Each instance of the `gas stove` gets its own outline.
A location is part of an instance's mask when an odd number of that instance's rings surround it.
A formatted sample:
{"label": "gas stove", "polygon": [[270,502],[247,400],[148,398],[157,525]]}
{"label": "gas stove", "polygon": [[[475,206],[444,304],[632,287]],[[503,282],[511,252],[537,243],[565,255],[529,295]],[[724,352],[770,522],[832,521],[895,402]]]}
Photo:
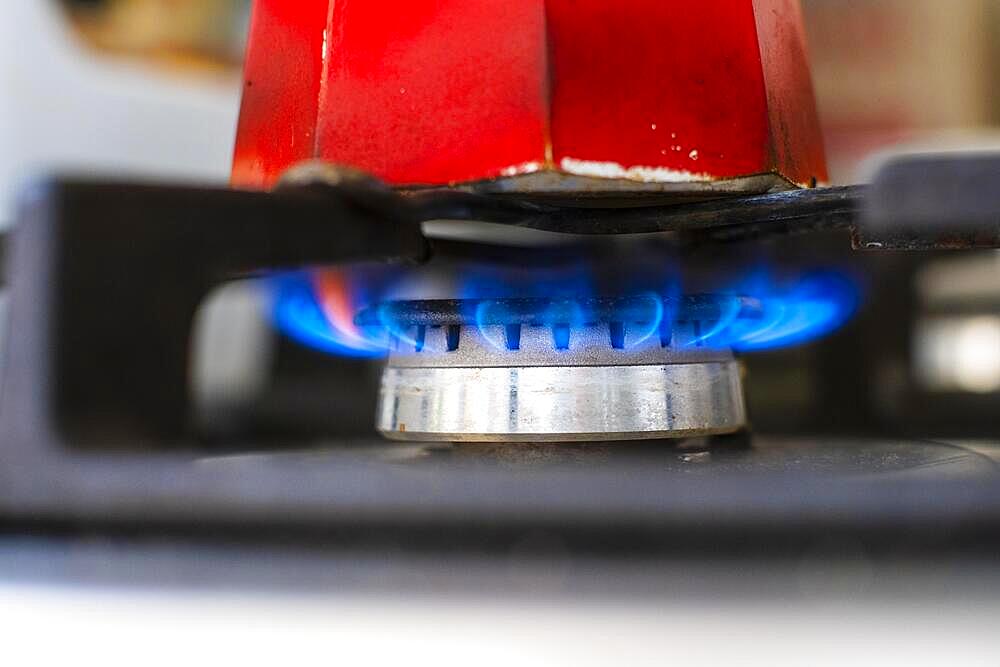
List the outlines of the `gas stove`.
{"label": "gas stove", "polygon": [[[6,516],[38,526],[266,536],[286,534],[393,535],[393,542],[416,545],[447,538],[482,550],[544,527],[576,549],[597,548],[612,536],[622,549],[673,549],[673,537],[700,535],[700,545],[760,545],[747,531],[784,550],[842,534],[876,547],[904,539],[912,546],[949,525],[947,548],[983,548],[999,507],[988,393],[953,399],[914,384],[899,387],[896,413],[876,413],[878,393],[864,394],[880,360],[907,346],[918,312],[899,298],[928,259],[909,252],[858,252],[851,244],[902,248],[996,244],[988,197],[979,210],[966,200],[967,170],[995,169],[993,158],[963,156],[910,159],[888,167],[875,184],[830,192],[820,190],[641,209],[647,224],[675,226],[668,236],[609,243],[574,234],[564,243],[524,247],[431,236],[418,222],[449,207],[451,216],[516,220],[523,204],[449,191],[412,197],[377,188],[315,184],[271,193],[56,180],[29,192],[8,256],[10,304],[2,408],[4,422],[3,505]],[[189,363],[196,314],[215,286],[234,277],[260,297],[277,332],[267,389],[242,406],[197,403]],[[935,173],[918,184],[949,225],[921,226],[907,216],[900,172]],[[733,266],[749,250],[756,266],[762,252],[783,262],[765,278],[718,280],[716,265]],[[634,218],[634,209],[589,210],[579,216],[531,205],[531,221]],[[641,291],[639,277],[667,286],[678,269],[691,287]],[[328,269],[332,262],[375,258],[380,266]],[[593,291],[567,293],[582,265]],[[812,233],[789,235],[789,218],[808,221]],[[613,297],[602,294],[624,281],[634,287]],[[525,267],[541,267],[549,282],[539,283]],[[676,228],[677,219],[701,221],[693,231]],[[727,222],[733,208],[755,219]]]}
{"label": "gas stove", "polygon": [[[992,550],[1000,516],[994,393],[933,389],[906,366],[929,307],[914,293],[921,274],[952,251],[989,258],[1000,245],[999,200],[988,184],[1000,173],[1000,158],[990,154],[923,155],[889,161],[869,186],[823,187],[826,175],[797,2],[779,0],[675,6],[644,0],[624,3],[506,0],[503,13],[487,2],[409,3],[390,16],[367,3],[257,1],[254,15],[232,189],[51,178],[26,191],[6,259],[9,311],[0,411],[5,455],[0,465],[0,513],[35,530],[101,530],[279,539],[289,535],[343,544],[383,535],[406,547],[501,552],[542,529],[567,549],[616,556],[744,549],[787,552],[833,537],[859,541],[869,548]],[[197,362],[198,323],[221,285],[240,288],[266,316],[267,336],[232,328]],[[260,372],[250,392],[246,374],[206,400],[195,366],[230,357]],[[992,306],[981,299],[940,315],[987,318]]]}

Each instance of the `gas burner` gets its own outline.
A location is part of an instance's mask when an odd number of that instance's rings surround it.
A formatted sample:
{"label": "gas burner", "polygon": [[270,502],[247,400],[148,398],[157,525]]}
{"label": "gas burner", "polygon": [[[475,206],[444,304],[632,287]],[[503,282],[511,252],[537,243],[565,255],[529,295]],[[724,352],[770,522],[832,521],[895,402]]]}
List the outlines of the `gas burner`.
{"label": "gas burner", "polygon": [[650,295],[624,298],[560,299],[517,299],[391,302],[370,307],[359,315],[356,323],[363,328],[381,327],[391,340],[389,358],[382,380],[376,427],[387,437],[407,440],[508,442],[637,440],[739,432],[746,425],[740,368],[730,349],[711,345],[713,335],[727,319],[760,317],[759,303],[754,299],[726,296],[689,296],[667,299]]}

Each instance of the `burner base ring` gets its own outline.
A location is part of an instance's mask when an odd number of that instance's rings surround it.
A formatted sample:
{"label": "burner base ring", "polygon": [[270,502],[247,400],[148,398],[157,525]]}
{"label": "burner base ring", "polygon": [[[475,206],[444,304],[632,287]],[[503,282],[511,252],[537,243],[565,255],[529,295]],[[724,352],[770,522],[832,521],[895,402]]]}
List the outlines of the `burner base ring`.
{"label": "burner base ring", "polygon": [[389,367],[384,371],[377,417],[377,429],[389,439],[417,441],[536,442],[608,441],[671,438],[734,433],[747,427],[739,362],[731,359],[713,362],[618,366],[456,367]]}

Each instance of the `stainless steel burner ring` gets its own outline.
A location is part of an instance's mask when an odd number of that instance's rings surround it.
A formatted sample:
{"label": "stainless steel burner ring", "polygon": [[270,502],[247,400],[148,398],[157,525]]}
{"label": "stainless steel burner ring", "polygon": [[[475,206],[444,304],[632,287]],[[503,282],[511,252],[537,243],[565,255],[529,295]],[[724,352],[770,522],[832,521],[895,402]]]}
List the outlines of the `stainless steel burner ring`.
{"label": "stainless steel burner ring", "polygon": [[616,340],[607,323],[575,327],[568,338],[552,326],[521,326],[515,350],[506,344],[510,331],[503,326],[424,326],[402,331],[383,375],[376,427],[388,438],[423,441],[516,442],[656,439],[737,432],[746,426],[740,366],[730,352],[699,348],[697,323],[675,323],[669,346],[657,334],[633,326]]}

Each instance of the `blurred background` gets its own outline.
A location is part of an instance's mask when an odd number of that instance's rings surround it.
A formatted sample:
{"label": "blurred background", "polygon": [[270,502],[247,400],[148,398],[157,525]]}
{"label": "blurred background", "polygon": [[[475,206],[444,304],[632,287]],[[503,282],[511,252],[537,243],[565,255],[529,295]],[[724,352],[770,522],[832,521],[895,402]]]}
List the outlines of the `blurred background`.
{"label": "blurred background", "polygon": [[8,224],[13,214],[15,194],[37,174],[57,170],[224,183],[228,177],[239,104],[239,71],[250,4],[237,0],[146,0],[104,1],[11,0],[5,3],[0,29],[0,223]]}
{"label": "blurred background", "polygon": [[59,0],[74,28],[88,46],[110,54],[140,59],[150,64],[190,73],[232,73],[240,68],[251,0]]}

